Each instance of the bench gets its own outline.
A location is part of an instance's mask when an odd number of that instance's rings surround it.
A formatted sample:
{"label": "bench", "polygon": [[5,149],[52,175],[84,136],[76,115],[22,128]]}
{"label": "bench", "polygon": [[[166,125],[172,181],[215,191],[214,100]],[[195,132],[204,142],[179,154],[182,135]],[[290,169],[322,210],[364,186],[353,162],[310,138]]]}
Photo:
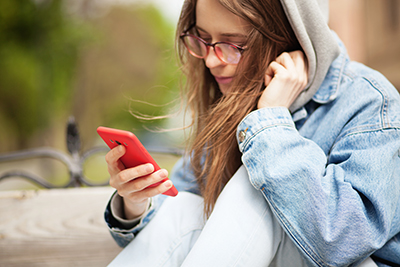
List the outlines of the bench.
{"label": "bench", "polygon": [[[46,189],[34,190],[0,191],[0,266],[55,266],[59,267],[66,266],[106,266],[122,250],[115,242],[109,233],[103,218],[103,214],[108,201],[114,191],[111,187],[105,186],[109,182],[94,183],[85,177],[83,170],[85,161],[97,153],[104,153],[109,150],[105,145],[101,147],[95,147],[83,153],[81,151],[81,143],[77,126],[72,116],[67,123],[67,132],[66,143],[68,150],[68,154],[52,148],[39,148],[14,152],[0,155],[0,162],[6,163],[6,168],[0,170],[0,181],[13,177],[22,177]],[[32,168],[25,169],[26,165],[20,160],[48,158],[58,160],[66,166],[69,172],[69,179],[64,185],[54,185],[39,175],[31,173]],[[154,155],[157,162],[163,162],[162,166],[170,170],[183,152],[179,149],[158,147],[147,150]],[[16,170],[10,167],[11,162],[15,163]]]}
{"label": "bench", "polygon": [[122,249],[116,245],[109,232],[103,218],[104,209],[114,189],[110,187],[95,187],[87,188],[52,189],[17,191],[0,191],[0,266],[86,266],[106,266]]}

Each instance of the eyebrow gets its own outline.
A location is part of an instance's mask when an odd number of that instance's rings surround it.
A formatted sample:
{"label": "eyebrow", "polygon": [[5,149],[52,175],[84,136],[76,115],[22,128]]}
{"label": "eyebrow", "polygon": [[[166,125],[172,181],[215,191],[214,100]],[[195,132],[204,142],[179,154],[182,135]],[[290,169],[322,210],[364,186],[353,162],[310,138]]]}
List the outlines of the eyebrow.
{"label": "eyebrow", "polygon": [[[222,33],[219,35],[226,37],[234,37],[247,38],[247,35],[239,33]],[[207,31],[196,25],[195,27],[199,30],[204,32],[207,33]]]}

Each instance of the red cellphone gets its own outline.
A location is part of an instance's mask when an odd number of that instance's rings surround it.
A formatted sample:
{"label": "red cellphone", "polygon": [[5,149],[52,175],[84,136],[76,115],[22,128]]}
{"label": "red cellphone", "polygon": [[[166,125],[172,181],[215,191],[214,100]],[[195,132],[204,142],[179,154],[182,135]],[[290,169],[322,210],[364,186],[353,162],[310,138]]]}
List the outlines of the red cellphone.
{"label": "red cellphone", "polygon": [[[97,132],[100,136],[111,149],[119,145],[124,145],[126,149],[126,152],[120,159],[126,168],[129,168],[148,163],[151,163],[156,171],[161,169],[145,148],[134,134],[128,131],[120,130],[101,126],[97,128]],[[178,194],[178,190],[173,185],[170,189],[162,194],[170,196],[175,196]],[[169,178],[167,178],[162,181],[154,184],[149,187],[154,187],[166,181]]]}

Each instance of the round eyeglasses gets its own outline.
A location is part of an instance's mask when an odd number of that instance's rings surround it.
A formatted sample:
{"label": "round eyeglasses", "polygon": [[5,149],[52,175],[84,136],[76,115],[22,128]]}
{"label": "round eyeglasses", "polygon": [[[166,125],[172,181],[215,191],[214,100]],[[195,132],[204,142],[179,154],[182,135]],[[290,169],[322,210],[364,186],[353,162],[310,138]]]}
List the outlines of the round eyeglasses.
{"label": "round eyeglasses", "polygon": [[247,48],[246,46],[244,47],[228,42],[221,42],[209,43],[197,36],[185,32],[180,35],[180,37],[191,55],[198,58],[202,58],[202,59],[206,58],[209,52],[209,47],[213,47],[215,53],[218,58],[223,62],[227,64],[231,64],[235,65],[238,64],[242,54]]}

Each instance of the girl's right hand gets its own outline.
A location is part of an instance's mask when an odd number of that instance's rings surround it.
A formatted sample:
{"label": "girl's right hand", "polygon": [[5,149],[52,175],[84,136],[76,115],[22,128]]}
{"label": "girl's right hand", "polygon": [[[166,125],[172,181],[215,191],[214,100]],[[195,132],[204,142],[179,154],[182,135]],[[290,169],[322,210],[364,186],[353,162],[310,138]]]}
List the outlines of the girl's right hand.
{"label": "girl's right hand", "polygon": [[278,56],[275,60],[271,62],[267,68],[264,81],[266,87],[261,96],[258,103],[258,108],[271,107],[276,107],[280,106],[289,108],[299,95],[305,88],[308,82],[308,63],[305,54],[301,51],[294,51],[292,52],[285,52]]}
{"label": "girl's right hand", "polygon": [[164,168],[153,173],[155,167],[151,164],[146,164],[126,169],[119,159],[124,155],[126,151],[124,146],[121,145],[114,148],[107,153],[105,158],[108,165],[108,171],[110,175],[110,185],[117,190],[117,193],[124,199],[124,205],[125,219],[130,220],[136,218],[143,214],[147,207],[148,199],[157,195],[163,193],[172,187],[172,182],[168,179],[164,182],[154,187],[148,187],[151,185],[161,181],[168,177],[168,172]]}

